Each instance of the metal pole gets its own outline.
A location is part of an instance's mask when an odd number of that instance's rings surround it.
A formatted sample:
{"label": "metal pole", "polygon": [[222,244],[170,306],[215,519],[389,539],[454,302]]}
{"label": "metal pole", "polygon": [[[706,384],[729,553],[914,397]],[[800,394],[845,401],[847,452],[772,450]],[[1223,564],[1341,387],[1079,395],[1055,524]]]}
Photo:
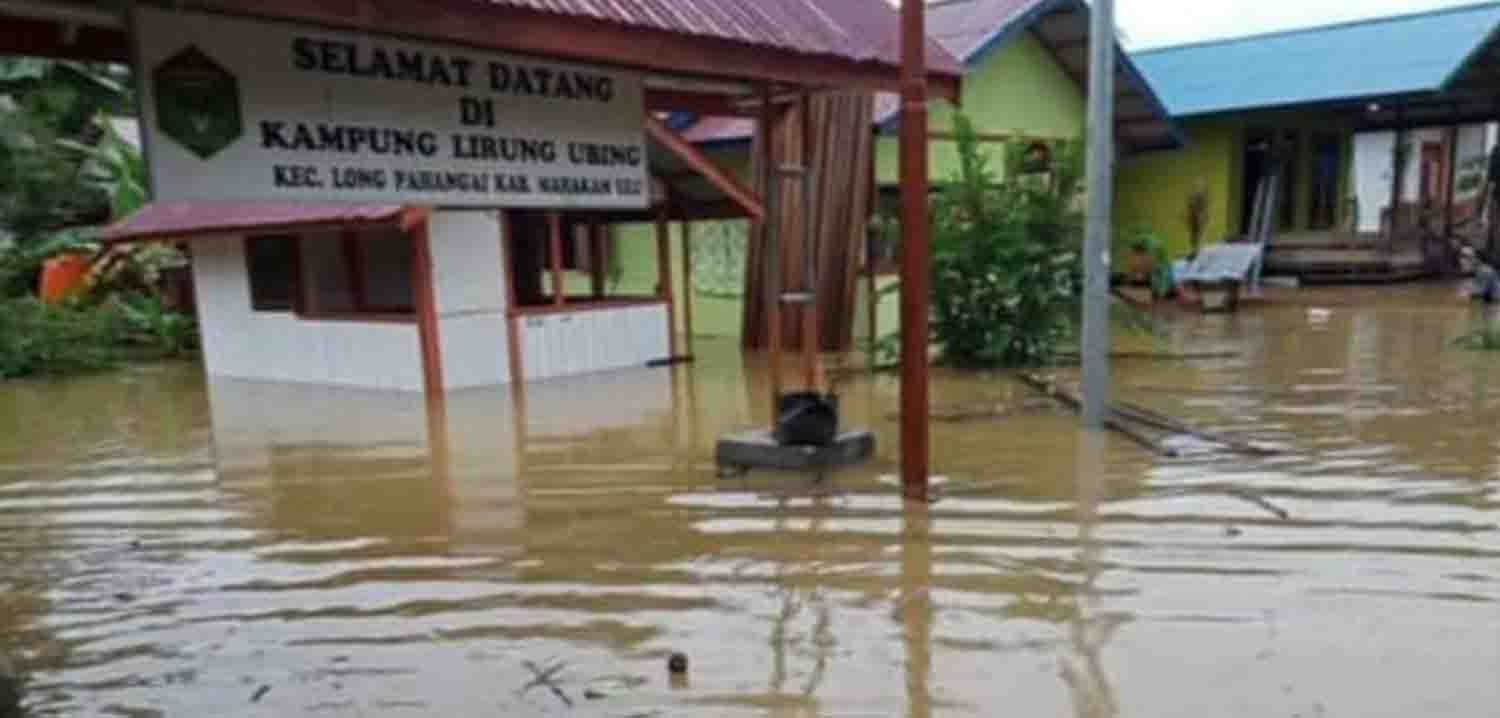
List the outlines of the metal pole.
{"label": "metal pole", "polygon": [[929,325],[928,178],[928,121],[925,58],[924,0],[902,0],[902,105],[900,123],[901,224],[902,228],[901,267],[901,469],[904,495],[910,500],[925,501],[928,495],[929,463],[929,395],[928,378]]}
{"label": "metal pole", "polygon": [[1113,0],[1094,0],[1090,38],[1089,143],[1087,161],[1088,213],[1084,253],[1085,275],[1082,346],[1082,390],[1084,401],[1083,421],[1086,428],[1103,429],[1110,397],[1110,259],[1115,148],[1114,141],[1114,100],[1115,32]]}

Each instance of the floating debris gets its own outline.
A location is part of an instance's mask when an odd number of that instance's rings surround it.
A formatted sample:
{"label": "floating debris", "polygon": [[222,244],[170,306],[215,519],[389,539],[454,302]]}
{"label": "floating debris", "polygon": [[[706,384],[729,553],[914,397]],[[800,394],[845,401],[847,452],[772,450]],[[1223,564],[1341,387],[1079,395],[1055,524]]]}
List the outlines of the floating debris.
{"label": "floating debris", "polygon": [[684,675],[688,673],[689,669],[689,661],[688,657],[685,653],[677,652],[671,655],[668,662],[668,668],[670,673],[674,675]]}
{"label": "floating debris", "polygon": [[268,684],[263,684],[255,691],[250,700],[251,703],[257,703],[267,695],[273,688]]}
{"label": "floating debris", "polygon": [[517,695],[524,695],[534,688],[539,687],[545,687],[568,707],[574,707],[574,702],[562,689],[556,682],[555,678],[567,667],[566,661],[557,661],[549,664],[545,669],[528,660],[521,662],[523,666],[533,674],[533,680],[519,691]]}

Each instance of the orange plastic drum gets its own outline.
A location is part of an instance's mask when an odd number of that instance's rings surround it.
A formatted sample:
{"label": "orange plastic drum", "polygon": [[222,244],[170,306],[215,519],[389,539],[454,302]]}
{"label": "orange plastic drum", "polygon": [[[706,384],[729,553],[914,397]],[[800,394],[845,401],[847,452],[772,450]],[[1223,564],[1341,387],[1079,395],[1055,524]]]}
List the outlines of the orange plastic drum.
{"label": "orange plastic drum", "polygon": [[89,262],[87,257],[80,255],[60,255],[44,262],[41,275],[39,295],[45,303],[55,303],[64,299],[73,294],[82,287],[89,269]]}

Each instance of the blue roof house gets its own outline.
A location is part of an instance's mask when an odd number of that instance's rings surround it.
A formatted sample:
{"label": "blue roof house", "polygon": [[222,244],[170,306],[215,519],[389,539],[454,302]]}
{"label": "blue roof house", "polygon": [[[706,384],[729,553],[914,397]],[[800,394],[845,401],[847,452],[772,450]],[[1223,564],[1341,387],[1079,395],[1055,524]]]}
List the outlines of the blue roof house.
{"label": "blue roof house", "polygon": [[[1186,149],[1124,159],[1117,179],[1117,216],[1122,227],[1143,226],[1165,235],[1174,253],[1188,252],[1187,199],[1196,192],[1206,192],[1209,204],[1205,243],[1245,235],[1250,228],[1258,191],[1274,192],[1272,270],[1278,247],[1296,247],[1300,243],[1370,241],[1395,217],[1399,226],[1423,209],[1435,210],[1445,223],[1461,223],[1478,198],[1473,176],[1494,139],[1488,124],[1500,118],[1500,1],[1451,9],[1138,52],[1132,58],[1186,133]],[[1402,182],[1395,181],[1396,147],[1404,147]],[[1263,181],[1274,171],[1280,179],[1274,186]]]}

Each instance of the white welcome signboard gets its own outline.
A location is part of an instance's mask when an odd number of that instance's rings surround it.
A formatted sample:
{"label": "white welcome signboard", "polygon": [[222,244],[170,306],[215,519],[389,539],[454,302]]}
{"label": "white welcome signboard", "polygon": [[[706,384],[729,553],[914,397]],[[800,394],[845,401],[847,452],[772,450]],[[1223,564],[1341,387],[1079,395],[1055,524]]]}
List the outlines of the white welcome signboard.
{"label": "white welcome signboard", "polygon": [[640,75],[579,65],[290,25],[141,7],[137,9],[135,39],[146,86],[142,104],[156,199],[306,200],[411,203],[445,206],[642,208],[648,204],[647,155],[644,138],[644,84]]}

